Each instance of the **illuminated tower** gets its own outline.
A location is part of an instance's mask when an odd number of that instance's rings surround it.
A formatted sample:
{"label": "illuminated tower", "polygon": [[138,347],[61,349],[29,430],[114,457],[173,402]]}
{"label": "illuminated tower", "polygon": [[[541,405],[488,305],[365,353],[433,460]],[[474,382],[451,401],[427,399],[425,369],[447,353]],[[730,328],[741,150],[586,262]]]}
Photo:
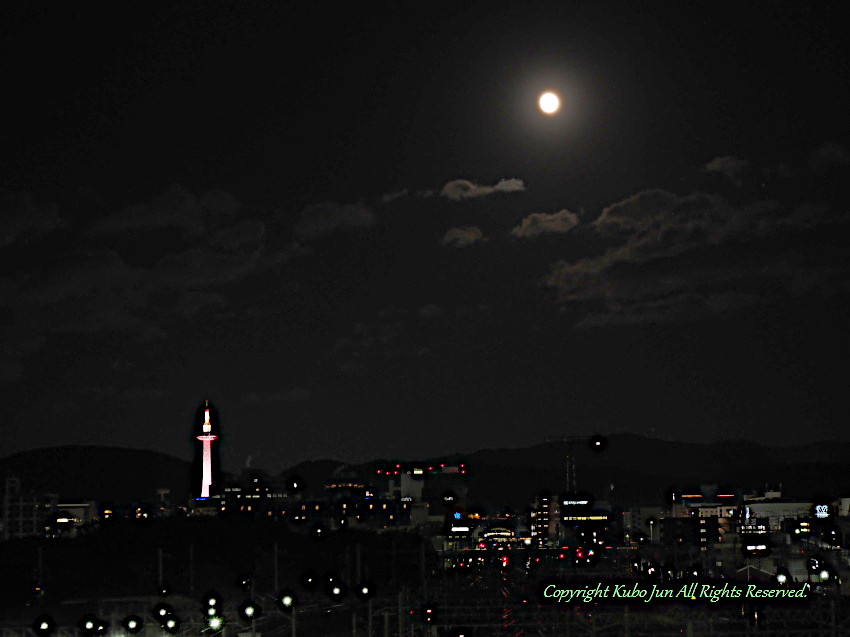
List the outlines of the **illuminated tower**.
{"label": "illuminated tower", "polygon": [[195,438],[203,443],[203,448],[201,498],[208,498],[210,495],[210,488],[212,484],[212,457],[211,448],[212,442],[216,440],[218,436],[212,433],[212,425],[210,421],[209,401],[205,401],[205,417],[203,425],[203,433]]}
{"label": "illuminated tower", "polygon": [[213,449],[213,442],[219,439],[219,431],[217,413],[207,399],[198,411],[195,422],[195,428],[193,432],[193,438],[201,443],[196,456],[193,490],[197,498],[207,498],[217,495],[218,479],[218,458],[217,449]]}

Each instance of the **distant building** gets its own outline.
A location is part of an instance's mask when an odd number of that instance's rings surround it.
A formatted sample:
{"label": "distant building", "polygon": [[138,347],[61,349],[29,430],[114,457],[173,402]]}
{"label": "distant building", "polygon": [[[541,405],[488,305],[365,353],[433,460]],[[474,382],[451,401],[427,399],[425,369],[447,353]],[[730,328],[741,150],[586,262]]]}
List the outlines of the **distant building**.
{"label": "distant building", "polygon": [[287,505],[292,499],[280,480],[272,480],[264,471],[246,468],[240,475],[237,480],[224,486],[222,495],[218,502],[220,512],[246,515],[250,517],[280,517],[286,514]]}
{"label": "distant building", "polygon": [[44,534],[46,523],[57,514],[58,494],[40,494],[23,488],[20,479],[16,477],[7,477],[5,481],[0,519],[2,523],[2,539],[7,540]]}
{"label": "distant building", "polygon": [[784,519],[791,519],[806,518],[810,515],[811,502],[796,502],[777,500],[760,500],[758,501],[746,501],[742,507],[741,518],[745,520],[758,518],[766,520],[770,531],[781,531]]}
{"label": "distant building", "polygon": [[76,537],[79,533],[98,519],[98,509],[96,501],[75,501],[59,502],[55,515],[48,516],[45,525],[45,532],[50,537]]}
{"label": "distant building", "polygon": [[529,528],[533,543],[540,547],[547,546],[552,535],[552,522],[558,519],[552,512],[553,504],[553,497],[547,492],[543,492],[538,495],[530,512],[529,517]]}
{"label": "distant building", "polygon": [[621,526],[623,533],[623,539],[627,542],[635,542],[640,541],[644,538],[653,542],[659,541],[658,521],[662,516],[663,509],[659,506],[646,507],[639,507],[635,506],[623,511],[621,516],[622,518]]}

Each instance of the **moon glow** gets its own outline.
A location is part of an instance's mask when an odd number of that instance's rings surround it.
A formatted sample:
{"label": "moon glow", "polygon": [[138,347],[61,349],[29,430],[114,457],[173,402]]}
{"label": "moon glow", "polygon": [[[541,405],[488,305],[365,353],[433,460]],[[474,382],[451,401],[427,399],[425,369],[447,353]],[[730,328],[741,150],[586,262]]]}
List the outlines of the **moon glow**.
{"label": "moon glow", "polygon": [[539,107],[543,113],[550,115],[555,114],[560,108],[560,99],[554,92],[546,92],[540,95],[538,102]]}

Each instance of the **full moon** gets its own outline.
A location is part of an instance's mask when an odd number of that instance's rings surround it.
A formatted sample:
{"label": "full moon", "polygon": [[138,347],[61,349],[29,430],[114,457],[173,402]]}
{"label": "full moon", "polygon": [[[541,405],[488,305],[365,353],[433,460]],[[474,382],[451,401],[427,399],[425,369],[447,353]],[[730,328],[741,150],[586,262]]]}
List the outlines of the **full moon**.
{"label": "full moon", "polygon": [[556,113],[560,107],[560,99],[554,92],[544,92],[539,98],[538,103],[541,110],[545,113],[550,115]]}

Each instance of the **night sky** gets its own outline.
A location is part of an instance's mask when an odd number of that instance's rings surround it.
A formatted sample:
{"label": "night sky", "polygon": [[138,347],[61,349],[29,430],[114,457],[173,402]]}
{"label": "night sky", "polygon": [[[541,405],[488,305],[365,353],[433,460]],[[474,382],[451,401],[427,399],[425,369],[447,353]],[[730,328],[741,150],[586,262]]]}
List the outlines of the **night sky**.
{"label": "night sky", "polygon": [[[846,427],[850,157],[850,72],[838,2],[554,2],[502,3],[119,3],[113,7],[11,1],[0,8],[0,78],[4,108],[0,181],[0,453],[56,444],[100,444],[150,448],[189,458],[192,418],[201,399],[210,398],[221,412],[224,467],[258,466],[276,470],[306,459],[413,458],[499,446],[529,446],[551,435],[630,432],[687,442],[743,438],[772,443],[850,438]],[[562,110],[552,117],[538,111],[537,96],[547,88],[562,95]]]}

